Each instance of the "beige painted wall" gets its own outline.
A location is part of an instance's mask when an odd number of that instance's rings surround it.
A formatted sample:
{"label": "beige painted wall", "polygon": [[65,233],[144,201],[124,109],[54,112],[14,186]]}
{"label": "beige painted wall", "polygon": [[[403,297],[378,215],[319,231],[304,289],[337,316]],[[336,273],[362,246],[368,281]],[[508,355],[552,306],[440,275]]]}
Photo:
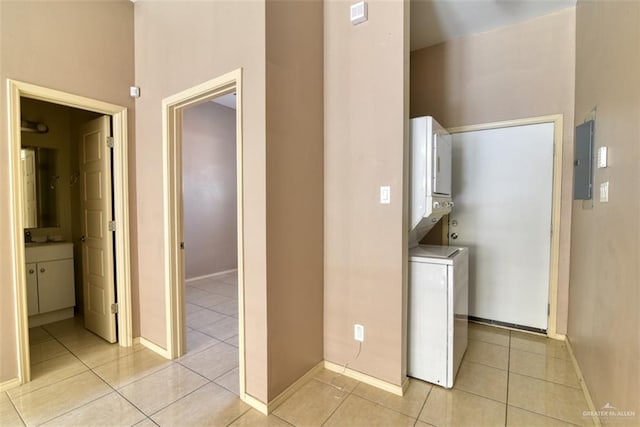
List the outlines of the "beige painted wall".
{"label": "beige painted wall", "polygon": [[597,108],[594,147],[607,146],[609,151],[609,168],[594,170],[594,186],[596,196],[601,182],[609,181],[609,202],[605,204],[594,199],[593,208],[585,208],[580,200],[573,203],[570,297],[568,334],[597,410],[608,402],[621,411],[635,411],[636,417],[628,421],[630,426],[640,423],[640,320],[638,314],[640,303],[638,262],[640,258],[640,201],[638,195],[640,184],[640,59],[640,3],[629,1],[579,1],[577,7],[576,94],[575,125],[582,123],[593,108]]}
{"label": "beige painted wall", "polygon": [[[6,79],[11,78],[132,108],[134,103],[128,96],[128,88],[133,80],[133,6],[128,0],[82,2],[68,1],[42,2],[36,1],[0,2],[0,129],[7,129],[6,92]],[[6,218],[11,215],[12,207],[9,195],[9,172],[8,168],[9,146],[6,132],[0,132],[0,214],[0,273],[0,352],[0,383],[15,378],[17,374],[17,356],[13,286],[11,278],[14,273],[14,257],[10,243],[12,231]],[[136,223],[134,207],[131,225],[134,323],[134,336],[138,336],[137,298]],[[133,127],[130,120],[129,144],[133,155]],[[130,189],[131,202],[136,199],[133,185]],[[134,177],[133,157],[128,172]],[[132,109],[129,118],[133,119]]]}
{"label": "beige painted wall", "polygon": [[[405,84],[408,70],[408,2],[375,0],[368,2],[368,22],[354,27],[349,21],[349,2],[325,1],[325,152],[325,178],[324,237],[325,241],[324,340],[325,359],[399,386],[406,376],[404,349],[405,345],[404,317],[405,313],[407,246],[406,200],[404,175],[408,88]],[[353,326],[356,322],[365,326],[365,340],[358,358],[358,344],[353,338]],[[379,188],[382,184],[391,186],[391,204],[379,205]]]}
{"label": "beige painted wall", "polygon": [[265,73],[265,6],[263,2],[190,2],[187,8],[181,1],[162,2],[136,2],[135,7],[135,57],[136,82],[141,88],[142,96],[136,100],[136,128],[138,171],[135,180],[139,190],[137,202],[140,239],[139,243],[140,297],[140,327],[142,336],[162,347],[166,347],[166,327],[164,277],[165,269],[162,264],[164,240],[162,212],[163,208],[162,149],[162,99],[241,67],[243,74],[244,214],[245,310],[246,362],[246,391],[263,402],[267,402],[267,309],[266,220]]}
{"label": "beige painted wall", "polygon": [[323,112],[323,2],[315,0],[302,2],[266,1],[266,121],[267,247],[269,378],[269,400],[274,398],[287,387],[323,359]]}
{"label": "beige painted wall", "polygon": [[460,126],[555,114],[564,114],[563,170],[561,203],[557,333],[566,333],[568,297],[573,159],[573,133],[572,118],[574,114],[575,8],[570,8],[537,19],[458,39],[411,53],[411,117],[433,115],[446,127]]}
{"label": "beige painted wall", "polygon": [[183,201],[185,256],[185,274],[187,279],[229,270],[237,268],[237,219],[236,174],[236,110],[211,102],[207,102],[187,109],[183,113],[183,157]]}

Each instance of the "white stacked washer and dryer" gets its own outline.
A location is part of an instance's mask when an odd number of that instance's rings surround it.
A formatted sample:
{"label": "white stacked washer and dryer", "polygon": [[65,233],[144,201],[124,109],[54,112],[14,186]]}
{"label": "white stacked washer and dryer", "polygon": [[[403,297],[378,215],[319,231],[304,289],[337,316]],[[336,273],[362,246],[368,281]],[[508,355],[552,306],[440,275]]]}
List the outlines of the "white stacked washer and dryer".
{"label": "white stacked washer and dryer", "polygon": [[451,190],[451,169],[452,147],[451,136],[430,116],[411,119],[411,185],[409,246],[409,306],[408,329],[408,375],[448,388],[453,387],[454,380],[467,346],[468,290],[468,249],[459,247],[419,245],[420,241],[444,215],[448,214],[453,206]]}

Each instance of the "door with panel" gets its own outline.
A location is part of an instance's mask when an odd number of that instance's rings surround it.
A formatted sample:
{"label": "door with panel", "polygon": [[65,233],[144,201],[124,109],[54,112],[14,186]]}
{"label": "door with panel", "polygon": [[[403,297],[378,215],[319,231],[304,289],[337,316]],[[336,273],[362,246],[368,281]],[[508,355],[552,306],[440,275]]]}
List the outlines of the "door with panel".
{"label": "door with panel", "polygon": [[450,244],[469,247],[469,316],[540,330],[547,330],[550,268],[553,179],[554,123],[535,124],[458,133],[453,134],[453,192],[455,204],[449,219]]}
{"label": "door with panel", "polygon": [[112,343],[117,341],[115,305],[116,299],[114,277],[113,233],[110,226],[112,215],[111,152],[108,142],[110,134],[110,116],[103,116],[81,125],[79,145],[80,179],[80,199],[82,239],[82,259],[84,306],[84,320],[86,328]]}

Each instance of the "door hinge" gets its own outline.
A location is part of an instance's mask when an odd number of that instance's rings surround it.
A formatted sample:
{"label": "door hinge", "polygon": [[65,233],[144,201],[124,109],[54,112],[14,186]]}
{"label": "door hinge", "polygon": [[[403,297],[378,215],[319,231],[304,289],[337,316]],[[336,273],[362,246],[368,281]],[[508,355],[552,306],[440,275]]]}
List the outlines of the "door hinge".
{"label": "door hinge", "polygon": [[111,303],[111,313],[114,314],[118,313],[118,305],[117,303],[113,303],[112,305]]}
{"label": "door hinge", "polygon": [[114,147],[114,138],[112,137],[107,137],[107,147],[112,148]]}
{"label": "door hinge", "polygon": [[108,226],[108,230],[111,231],[115,231],[116,229],[116,222],[114,221],[109,221]]}
{"label": "door hinge", "polygon": [[184,249],[185,247],[184,242],[180,242],[180,249]]}
{"label": "door hinge", "polygon": [[547,307],[547,314],[549,318],[550,315],[550,304],[548,304]]}

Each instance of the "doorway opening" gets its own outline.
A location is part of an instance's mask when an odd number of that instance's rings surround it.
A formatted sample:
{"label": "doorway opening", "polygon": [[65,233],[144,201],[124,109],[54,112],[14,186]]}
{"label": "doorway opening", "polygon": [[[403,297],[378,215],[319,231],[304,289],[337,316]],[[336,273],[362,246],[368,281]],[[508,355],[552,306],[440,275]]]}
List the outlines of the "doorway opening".
{"label": "doorway opening", "polygon": [[453,176],[456,205],[449,216],[448,239],[450,244],[470,247],[469,274],[469,318],[477,321],[542,333],[556,338],[560,205],[562,162],[562,115],[533,118],[449,129],[453,139]]}
{"label": "doorway opening", "polygon": [[191,351],[196,352],[193,359],[202,359],[210,351],[222,366],[208,366],[201,374],[231,390],[245,400],[243,240],[242,129],[242,73],[239,69],[172,96],[163,101],[163,131],[165,215],[165,286],[167,298],[167,347],[165,356],[172,359],[188,354],[185,359],[187,364]]}
{"label": "doorway opening", "polygon": [[[19,364],[18,381],[23,384],[31,380],[30,331],[34,342],[55,337],[58,342],[59,323],[77,331],[79,318],[85,328],[94,334],[85,333],[97,341],[117,342],[124,347],[132,346],[130,292],[126,108],[21,82],[9,80],[9,129],[12,214],[12,246],[15,263],[13,282],[16,298],[16,332]],[[47,332],[43,325],[52,325],[53,329]]]}

